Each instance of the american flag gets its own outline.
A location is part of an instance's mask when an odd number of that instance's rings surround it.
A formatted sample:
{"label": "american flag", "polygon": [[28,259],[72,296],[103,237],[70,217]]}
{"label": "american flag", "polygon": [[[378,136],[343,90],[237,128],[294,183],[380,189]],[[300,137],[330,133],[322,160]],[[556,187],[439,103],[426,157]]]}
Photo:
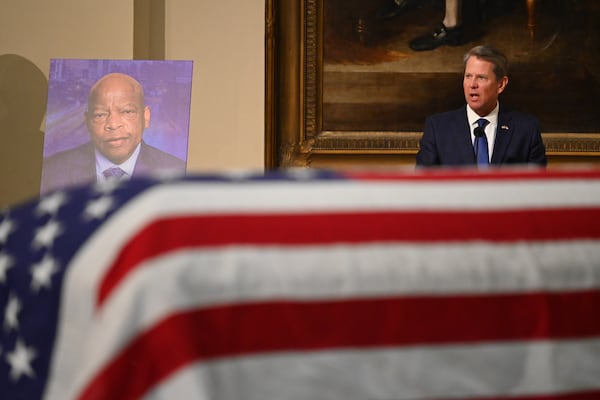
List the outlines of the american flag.
{"label": "american flag", "polygon": [[236,174],[111,182],[54,192],[0,213],[0,398],[5,399],[386,399],[600,399],[600,170],[505,170],[479,172],[467,170],[339,173],[307,170],[260,174]]}

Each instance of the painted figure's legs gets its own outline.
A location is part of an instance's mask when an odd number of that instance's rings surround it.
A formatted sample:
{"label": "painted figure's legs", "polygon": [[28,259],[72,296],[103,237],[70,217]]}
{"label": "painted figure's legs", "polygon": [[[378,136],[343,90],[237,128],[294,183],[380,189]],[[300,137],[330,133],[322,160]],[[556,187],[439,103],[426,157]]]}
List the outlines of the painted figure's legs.
{"label": "painted figure's legs", "polygon": [[462,8],[462,0],[445,0],[445,14],[441,23],[435,27],[433,31],[417,37],[410,42],[410,47],[415,51],[421,51],[432,50],[442,45],[451,45],[455,46],[463,43],[461,22]]}
{"label": "painted figure's legs", "polygon": [[442,22],[446,28],[455,28],[461,24],[461,9],[462,1],[458,0],[445,0],[445,14],[444,18]]}

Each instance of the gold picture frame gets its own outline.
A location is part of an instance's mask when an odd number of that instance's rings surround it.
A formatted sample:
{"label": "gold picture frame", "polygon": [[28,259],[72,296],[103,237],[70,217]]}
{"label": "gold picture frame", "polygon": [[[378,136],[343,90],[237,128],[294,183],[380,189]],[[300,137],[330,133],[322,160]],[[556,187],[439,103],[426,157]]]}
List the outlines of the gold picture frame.
{"label": "gold picture frame", "polygon": [[[418,131],[334,130],[323,130],[323,29],[323,10],[324,0],[266,0],[266,111],[265,164],[267,168],[292,167],[327,167],[369,165],[413,165],[422,133]],[[600,132],[555,132],[542,134],[550,163],[575,162],[600,162]]]}

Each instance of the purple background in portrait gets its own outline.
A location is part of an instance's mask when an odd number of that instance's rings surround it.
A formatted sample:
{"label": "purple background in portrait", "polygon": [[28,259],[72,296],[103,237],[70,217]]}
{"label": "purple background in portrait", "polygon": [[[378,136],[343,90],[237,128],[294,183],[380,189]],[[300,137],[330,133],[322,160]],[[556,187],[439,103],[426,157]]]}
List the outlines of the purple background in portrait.
{"label": "purple background in portrait", "polygon": [[186,161],[187,155],[193,61],[123,60],[53,59],[50,66],[44,147],[43,157],[47,157],[57,152],[75,147],[89,141],[89,135],[86,128],[84,115],[87,105],[87,98],[90,88],[100,77],[112,72],[126,73],[139,81],[144,89],[146,103],[151,111],[150,125],[144,132],[143,137],[145,142]]}

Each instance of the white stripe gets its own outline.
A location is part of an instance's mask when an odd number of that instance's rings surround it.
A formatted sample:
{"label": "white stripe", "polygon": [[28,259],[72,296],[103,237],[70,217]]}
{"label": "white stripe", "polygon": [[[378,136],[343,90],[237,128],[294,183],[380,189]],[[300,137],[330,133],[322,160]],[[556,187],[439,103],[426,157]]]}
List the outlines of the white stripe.
{"label": "white stripe", "polygon": [[[170,188],[160,187],[154,188],[147,195],[155,197],[155,209],[163,213],[212,212],[246,212],[333,211],[386,209],[395,210],[424,210],[428,209],[451,210],[474,210],[554,207],[573,207],[598,206],[600,202],[600,179],[593,181],[578,180],[502,181],[385,181],[326,181],[304,182],[267,182],[234,184],[220,183],[201,184],[190,182],[173,183]],[[154,200],[147,199],[149,206]]]}
{"label": "white stripe", "polygon": [[[523,292],[542,290],[559,291],[600,287],[600,247],[597,242],[570,243],[497,245],[483,244],[452,245],[409,245],[309,246],[300,248],[262,247],[221,248],[217,250],[179,251],[148,261],[128,277],[108,300],[92,322],[83,328],[89,333],[77,352],[70,343],[68,355],[78,370],[71,372],[71,382],[82,385],[141,331],[148,329],[175,311],[214,305],[277,299],[318,299],[351,298],[415,294],[439,295],[448,294]],[[83,289],[80,293],[83,297],[89,294]]]}
{"label": "white stripe", "polygon": [[600,338],[579,341],[491,343],[469,346],[451,346],[378,349],[272,354],[236,358],[208,363],[198,363],[178,372],[149,393],[145,400],[184,399],[228,400],[233,399],[256,400],[272,399],[301,400],[313,399],[317,400],[398,400],[465,399],[474,397],[515,396],[568,393],[600,389]]}

